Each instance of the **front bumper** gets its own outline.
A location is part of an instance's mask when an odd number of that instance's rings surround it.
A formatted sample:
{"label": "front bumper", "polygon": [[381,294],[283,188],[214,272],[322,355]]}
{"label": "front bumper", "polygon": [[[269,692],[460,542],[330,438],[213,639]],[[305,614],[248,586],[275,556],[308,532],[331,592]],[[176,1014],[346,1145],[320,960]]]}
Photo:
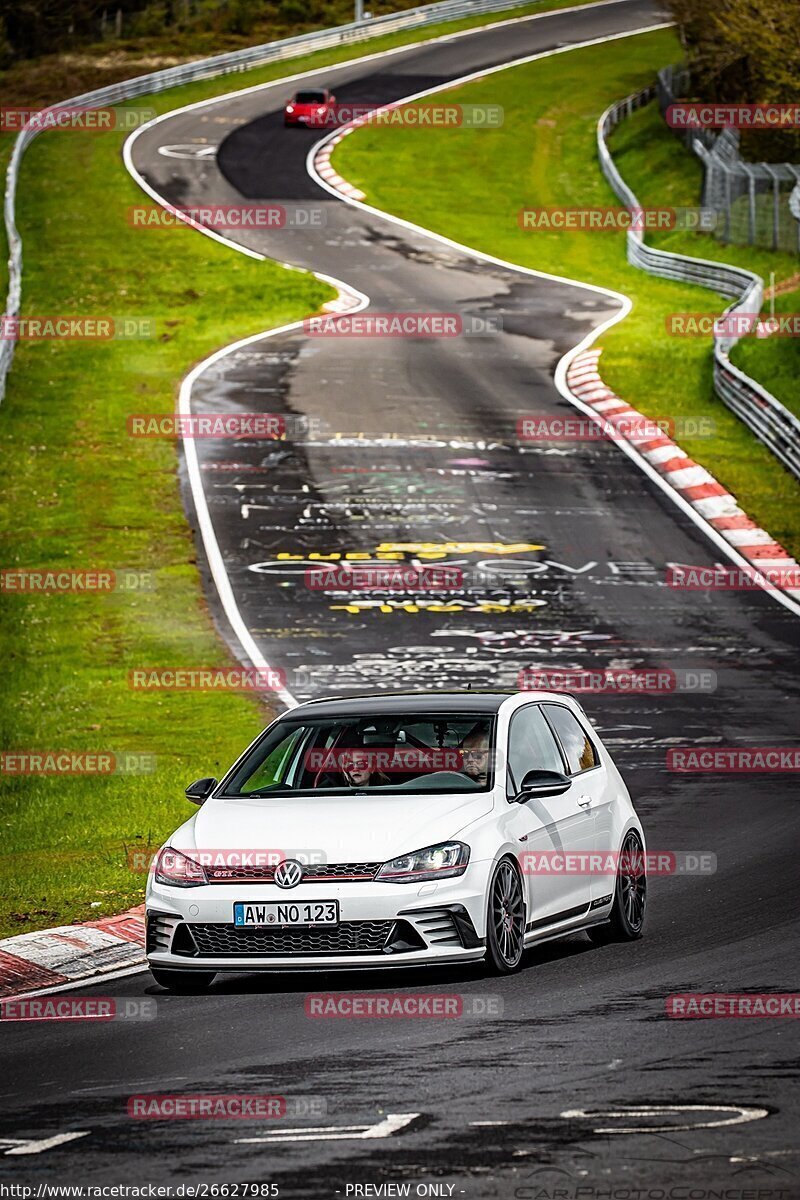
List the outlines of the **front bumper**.
{"label": "front bumper", "polygon": [[[152,883],[147,896],[147,959],[152,966],[185,970],[320,970],[409,966],[479,959],[484,953],[486,884],[490,864],[471,863],[463,876],[454,879],[410,885],[368,882],[303,884],[288,891],[271,884],[215,884],[193,888],[178,888]],[[233,923],[233,905],[237,902],[263,902],[290,899],[295,903],[337,899],[341,918],[338,926],[236,928]]]}

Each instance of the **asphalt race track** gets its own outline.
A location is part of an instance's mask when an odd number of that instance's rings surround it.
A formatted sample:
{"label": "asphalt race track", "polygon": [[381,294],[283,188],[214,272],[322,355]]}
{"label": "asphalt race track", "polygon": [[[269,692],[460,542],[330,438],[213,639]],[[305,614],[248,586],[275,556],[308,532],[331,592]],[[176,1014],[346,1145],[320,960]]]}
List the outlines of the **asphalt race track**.
{"label": "asphalt race track", "polygon": [[[296,85],[279,83],[163,119],[137,137],[132,157],[149,185],[173,204],[266,200],[319,208],[320,227],[243,233],[241,243],[262,254],[327,274],[368,295],[373,312],[456,312],[469,319],[502,317],[502,333],[447,339],[316,338],[294,331],[253,342],[202,373],[192,391],[192,411],[267,412],[312,420],[311,433],[282,442],[197,442],[213,529],[244,621],[266,661],[285,672],[287,689],[296,697],[407,687],[515,688],[520,670],[649,665],[716,675],[715,692],[683,690],[651,697],[587,697],[585,705],[625,775],[652,848],[715,854],[717,873],[652,879],[647,935],[635,944],[596,948],[582,934],[532,951],[519,975],[497,980],[477,968],[421,974],[228,977],[199,997],[169,996],[140,973],[80,993],[157,999],[156,1021],[8,1026],[3,1032],[0,1140],[86,1135],[0,1164],[0,1176],[38,1182],[275,1182],[282,1197],[353,1196],[352,1185],[431,1184],[452,1196],[634,1200],[636,1189],[685,1189],[674,1200],[709,1200],[710,1189],[724,1189],[725,1200],[800,1196],[798,1047],[791,1020],[669,1020],[664,1001],[672,992],[792,992],[798,955],[797,789],[789,775],[676,775],[664,769],[667,749],[685,745],[789,746],[796,740],[799,619],[765,592],[681,592],[664,586],[667,563],[713,564],[719,554],[692,522],[610,442],[519,446],[513,433],[519,415],[569,415],[551,377],[558,358],[614,310],[597,292],[492,266],[334,199],[309,179],[305,159],[320,132],[284,129],[280,112]],[[664,14],[643,0],[626,0],[500,27],[324,72],[307,80],[332,86],[342,101],[388,101],[524,55],[659,23]],[[304,586],[310,557],[359,554],[457,565],[474,576],[462,596],[327,594]],[[428,991],[495,998],[493,1015],[450,1020],[313,1020],[304,1014],[310,990]],[[125,1112],[132,1093],[271,1092],[299,1107],[270,1129],[242,1121],[134,1121]],[[168,158],[160,146],[213,145],[215,156]],[[205,566],[208,597],[223,635],[238,649]],[[184,477],[187,511],[194,522],[193,496]]]}

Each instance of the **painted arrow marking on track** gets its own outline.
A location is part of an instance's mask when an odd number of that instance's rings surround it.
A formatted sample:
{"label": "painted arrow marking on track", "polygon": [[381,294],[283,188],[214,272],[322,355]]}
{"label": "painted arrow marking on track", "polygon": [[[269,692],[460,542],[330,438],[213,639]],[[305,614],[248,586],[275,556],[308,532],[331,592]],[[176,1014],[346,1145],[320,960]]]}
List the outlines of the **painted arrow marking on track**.
{"label": "painted arrow marking on track", "polygon": [[421,1113],[409,1113],[405,1114],[388,1114],[382,1121],[372,1125],[355,1125],[301,1128],[257,1137],[233,1139],[238,1144],[245,1144],[308,1141],[355,1140],[386,1138],[406,1127],[418,1117]]}
{"label": "painted arrow marking on track", "polygon": [[210,157],[216,155],[216,146],[199,144],[178,144],[174,145],[163,145],[158,147],[158,153],[166,157],[191,160]]}
{"label": "painted arrow marking on track", "polygon": [[564,1111],[559,1115],[565,1119],[575,1118],[590,1120],[618,1118],[661,1117],[671,1114],[706,1113],[730,1113],[734,1115],[719,1120],[694,1122],[686,1124],[597,1127],[592,1130],[597,1134],[618,1134],[672,1132],[737,1125],[764,1118],[769,1115],[767,1109],[722,1104],[718,1105],[669,1105],[635,1106],[623,1109],[589,1111],[578,1109]]}
{"label": "painted arrow marking on track", "polygon": [[0,1146],[9,1147],[3,1151],[4,1156],[38,1154],[55,1147],[88,1135],[90,1131],[76,1131],[55,1135],[51,1137],[42,1139],[6,1139],[0,1138]]}

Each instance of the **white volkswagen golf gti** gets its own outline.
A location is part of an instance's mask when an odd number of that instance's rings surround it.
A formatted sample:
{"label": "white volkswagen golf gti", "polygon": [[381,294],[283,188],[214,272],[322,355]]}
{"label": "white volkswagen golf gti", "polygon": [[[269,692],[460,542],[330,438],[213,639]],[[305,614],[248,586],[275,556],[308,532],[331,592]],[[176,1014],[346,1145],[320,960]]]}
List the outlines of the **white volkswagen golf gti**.
{"label": "white volkswagen golf gti", "polygon": [[175,991],[208,987],[218,971],[352,969],[486,960],[492,970],[505,974],[518,968],[527,946],[584,929],[595,942],[640,938],[646,912],[645,838],[625,784],[578,702],[564,693],[522,693],[398,694],[312,701],[285,712],[256,739],[221,781],[202,778],[185,792],[201,808],[162,846],[151,869],[147,892],[147,956],[156,983]]}

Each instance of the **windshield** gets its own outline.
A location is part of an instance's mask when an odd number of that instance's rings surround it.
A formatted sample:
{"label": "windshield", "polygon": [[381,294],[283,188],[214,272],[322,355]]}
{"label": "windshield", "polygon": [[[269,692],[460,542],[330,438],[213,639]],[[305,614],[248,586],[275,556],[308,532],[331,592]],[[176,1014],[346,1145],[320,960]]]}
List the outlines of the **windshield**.
{"label": "windshield", "polygon": [[410,714],[391,716],[282,720],[255,745],[229,780],[223,796],[242,796],[363,792],[392,793],[404,791],[450,793],[486,790],[492,786],[491,756],[493,720],[466,715]]}
{"label": "windshield", "polygon": [[307,90],[298,92],[295,97],[294,103],[301,104],[321,104],[326,101],[327,95],[325,91],[311,91]]}

